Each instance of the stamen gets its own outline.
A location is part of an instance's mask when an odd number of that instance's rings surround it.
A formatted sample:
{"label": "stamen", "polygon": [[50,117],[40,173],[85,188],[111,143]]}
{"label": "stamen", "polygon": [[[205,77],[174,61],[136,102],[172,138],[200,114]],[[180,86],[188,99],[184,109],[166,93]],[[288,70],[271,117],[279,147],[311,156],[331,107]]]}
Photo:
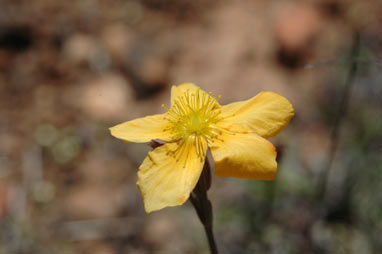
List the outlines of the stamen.
{"label": "stamen", "polygon": [[169,109],[163,104],[162,103],[161,107],[169,111]]}
{"label": "stamen", "polygon": [[[221,120],[222,120],[220,106],[215,98],[214,98],[209,94],[200,91],[199,87],[194,92],[189,89],[176,99],[166,115],[165,119],[171,124],[171,127],[166,128],[166,131],[170,131],[173,135],[171,140],[186,140],[191,141],[189,139],[193,140],[198,157],[204,160],[203,143],[201,139],[205,139],[214,142],[212,141],[221,135],[221,131],[217,130],[214,124]],[[183,152],[181,149],[176,151],[177,156],[181,156]],[[167,109],[163,104],[162,107]],[[217,98],[220,99],[221,95]]]}

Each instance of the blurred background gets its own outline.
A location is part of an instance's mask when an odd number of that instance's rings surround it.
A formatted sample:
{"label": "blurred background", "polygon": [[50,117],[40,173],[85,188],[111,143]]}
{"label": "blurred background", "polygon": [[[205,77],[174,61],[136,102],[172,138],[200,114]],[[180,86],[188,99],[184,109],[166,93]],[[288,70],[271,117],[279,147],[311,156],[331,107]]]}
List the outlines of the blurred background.
{"label": "blurred background", "polygon": [[124,121],[162,112],[161,103],[169,104],[170,86],[184,82],[193,82],[214,95],[222,95],[220,102],[224,104],[249,98],[264,90],[280,93],[292,102],[296,113],[290,124],[272,141],[278,148],[279,171],[276,180],[271,182],[215,177],[209,194],[214,210],[214,230],[220,253],[377,253],[382,249],[382,99],[382,2],[378,0],[292,0],[222,1],[182,0],[83,0],[79,1],[19,0],[0,0],[0,253],[117,254],[122,253],[208,253],[208,245],[201,225],[189,201],[182,207],[169,208],[147,215],[135,184],[137,170],[150,147],[144,144],[127,144],[110,136],[108,128]]}

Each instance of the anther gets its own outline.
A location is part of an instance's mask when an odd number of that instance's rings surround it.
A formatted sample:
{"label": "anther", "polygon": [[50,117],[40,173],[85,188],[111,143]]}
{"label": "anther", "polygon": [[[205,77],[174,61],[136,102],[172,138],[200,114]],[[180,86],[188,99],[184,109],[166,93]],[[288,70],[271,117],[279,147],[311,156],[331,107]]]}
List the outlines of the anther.
{"label": "anther", "polygon": [[167,110],[169,110],[169,108],[168,108],[163,104],[162,103],[161,107]]}

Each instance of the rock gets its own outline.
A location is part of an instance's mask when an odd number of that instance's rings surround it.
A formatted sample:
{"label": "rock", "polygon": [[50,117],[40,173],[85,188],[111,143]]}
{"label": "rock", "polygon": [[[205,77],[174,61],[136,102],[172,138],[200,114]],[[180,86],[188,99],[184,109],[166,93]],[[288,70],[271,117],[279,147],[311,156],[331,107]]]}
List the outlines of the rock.
{"label": "rock", "polygon": [[96,40],[92,37],[84,34],[76,34],[72,36],[65,42],[63,49],[65,59],[66,58],[70,61],[71,61],[78,64],[79,63],[87,63],[91,57],[92,55],[96,54],[97,50],[97,44]]}
{"label": "rock", "polygon": [[133,101],[133,97],[127,81],[123,77],[116,73],[108,73],[96,78],[87,80],[85,84],[78,89],[78,95],[72,94],[72,95],[76,101],[75,103],[86,113],[92,117],[107,120],[122,120],[127,118],[127,113]]}
{"label": "rock", "polygon": [[82,184],[82,185],[74,189],[67,197],[65,201],[65,205],[68,209],[69,214],[77,219],[101,218],[106,217],[110,217],[115,216],[119,208],[122,201],[120,199],[121,196],[119,191],[115,188],[110,187],[106,188],[102,186],[93,184]]}
{"label": "rock", "polygon": [[285,8],[284,8],[277,21],[276,20],[275,31],[276,35],[280,42],[282,46],[289,50],[297,50],[301,48],[305,48],[314,37],[319,32],[320,22],[320,17],[317,9],[307,4],[296,3],[295,5]]}
{"label": "rock", "polygon": [[120,23],[116,23],[105,27],[102,33],[102,41],[109,52],[113,57],[119,58],[123,57],[126,53],[128,49],[131,38],[132,32],[124,25]]}

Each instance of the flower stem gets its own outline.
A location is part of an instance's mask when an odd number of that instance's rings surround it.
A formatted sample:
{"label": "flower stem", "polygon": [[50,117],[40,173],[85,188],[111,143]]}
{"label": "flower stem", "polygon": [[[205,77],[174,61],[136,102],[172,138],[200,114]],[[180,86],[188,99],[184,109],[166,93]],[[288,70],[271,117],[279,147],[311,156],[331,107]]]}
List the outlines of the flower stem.
{"label": "flower stem", "polygon": [[211,174],[208,159],[206,159],[201,175],[197,184],[192,192],[190,196],[190,200],[195,209],[200,220],[203,226],[207,236],[208,241],[211,254],[217,254],[218,252],[214,237],[213,230],[213,218],[212,207],[211,203],[208,199],[207,192],[211,185]]}

